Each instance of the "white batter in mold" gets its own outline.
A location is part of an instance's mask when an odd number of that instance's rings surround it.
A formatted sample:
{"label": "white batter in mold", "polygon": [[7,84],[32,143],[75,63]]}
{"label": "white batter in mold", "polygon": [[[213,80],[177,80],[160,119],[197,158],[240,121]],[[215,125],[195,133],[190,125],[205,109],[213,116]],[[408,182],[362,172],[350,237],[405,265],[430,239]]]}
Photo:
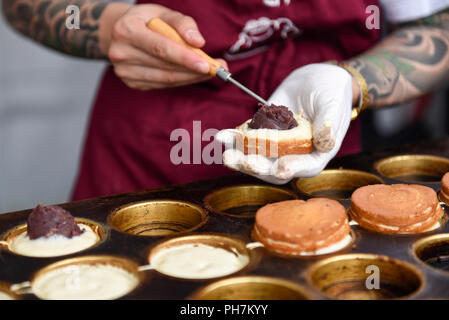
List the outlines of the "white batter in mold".
{"label": "white batter in mold", "polygon": [[185,244],[162,250],[151,258],[151,266],[158,271],[164,274],[180,278],[191,279],[205,279],[219,277],[231,274],[240,270],[246,266],[249,262],[249,258],[245,255],[239,254],[237,251],[233,252],[217,247],[201,244]]}
{"label": "white batter in mold", "polygon": [[77,252],[88,248],[97,243],[100,239],[98,235],[94,232],[90,226],[81,223],[77,223],[81,230],[85,230],[81,235],[70,238],[60,235],[53,235],[47,238],[43,237],[35,239],[30,239],[26,231],[12,239],[9,244],[9,250],[15,253],[26,256],[35,257],[51,257],[65,255]]}
{"label": "white batter in mold", "polygon": [[5,292],[0,291],[0,300],[14,300],[13,297]]}
{"label": "white batter in mold", "polygon": [[38,277],[32,284],[32,292],[41,299],[54,300],[107,300],[120,298],[133,290],[137,286],[139,281],[135,275],[121,268],[115,266],[104,264],[81,264],[77,265],[67,266],[52,270]]}

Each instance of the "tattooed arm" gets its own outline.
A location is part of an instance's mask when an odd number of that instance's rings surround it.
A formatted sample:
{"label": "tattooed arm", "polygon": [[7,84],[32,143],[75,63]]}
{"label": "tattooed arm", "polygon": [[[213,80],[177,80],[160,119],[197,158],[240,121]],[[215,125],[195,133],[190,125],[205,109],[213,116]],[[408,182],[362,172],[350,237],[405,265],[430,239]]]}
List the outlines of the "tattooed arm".
{"label": "tattooed arm", "polygon": [[[436,87],[445,83],[449,76],[449,9],[429,17],[415,21],[406,25],[402,25],[398,30],[387,37],[372,49],[357,57],[346,62],[359,70],[367,82],[371,101],[369,107],[378,107],[395,104],[411,99],[428,92]],[[353,102],[358,100],[359,89],[354,90]]]}
{"label": "tattooed arm", "polygon": [[[130,6],[123,3],[109,3],[105,1],[91,0],[3,0],[3,12],[10,25],[23,34],[53,49],[72,55],[90,58],[103,58],[107,56],[107,48],[110,38],[111,23],[115,22]],[[66,26],[66,19],[70,16],[66,12],[66,8],[71,5],[76,5],[80,10],[80,29],[68,29]]]}
{"label": "tattooed arm", "polygon": [[[146,24],[151,18],[160,18],[177,30],[188,43],[196,48],[204,45],[205,41],[193,19],[180,13],[159,5],[149,4],[133,5],[117,2],[110,2],[102,0],[3,0],[3,11],[11,26],[27,36],[53,49],[72,55],[90,58],[108,58],[114,67],[115,74],[124,81],[129,87],[142,90],[179,86],[203,81],[209,78],[209,65],[202,57],[190,50],[158,34],[147,29]],[[67,29],[66,20],[69,16],[65,10],[70,5],[78,6],[80,10],[80,29]],[[227,62],[219,60],[225,67]]]}

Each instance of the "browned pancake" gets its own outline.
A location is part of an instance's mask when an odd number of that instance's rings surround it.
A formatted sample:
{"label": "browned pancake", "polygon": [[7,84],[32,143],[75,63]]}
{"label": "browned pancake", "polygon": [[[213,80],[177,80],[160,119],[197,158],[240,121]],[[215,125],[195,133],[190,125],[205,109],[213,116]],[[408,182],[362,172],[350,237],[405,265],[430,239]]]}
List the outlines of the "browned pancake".
{"label": "browned pancake", "polygon": [[350,229],[345,209],[338,201],[322,198],[315,198],[307,201],[299,200],[291,200],[270,204],[263,207],[257,211],[254,232],[255,237],[264,244],[267,249],[288,254],[297,254],[303,252],[312,252],[322,248],[327,247],[344,239],[349,234]]}
{"label": "browned pancake", "polygon": [[441,183],[442,184],[441,189],[441,193],[440,195],[443,201],[447,203],[449,203],[449,172],[443,176]]}
{"label": "browned pancake", "polygon": [[426,231],[433,226],[441,219],[443,212],[438,200],[436,192],[431,188],[419,185],[407,185],[403,184],[389,185],[379,184],[361,187],[354,192],[351,197],[351,204],[349,212],[353,219],[357,221],[364,228],[384,233],[418,233]]}

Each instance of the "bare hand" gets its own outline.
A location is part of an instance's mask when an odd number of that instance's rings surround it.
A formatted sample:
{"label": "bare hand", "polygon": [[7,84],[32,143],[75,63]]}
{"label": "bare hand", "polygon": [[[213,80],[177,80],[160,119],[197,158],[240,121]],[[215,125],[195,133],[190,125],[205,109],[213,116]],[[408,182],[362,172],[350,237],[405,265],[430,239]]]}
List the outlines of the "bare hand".
{"label": "bare hand", "polygon": [[[205,41],[193,19],[180,13],[158,5],[144,4],[133,6],[122,15],[113,26],[108,52],[108,56],[113,65],[116,75],[120,78],[130,87],[135,89],[144,90],[181,86],[196,83],[209,79],[209,65],[201,56],[177,43],[147,28],[146,24],[151,18],[158,17],[174,28],[188,44],[198,48],[204,46]],[[226,61],[217,59],[226,69]]]}

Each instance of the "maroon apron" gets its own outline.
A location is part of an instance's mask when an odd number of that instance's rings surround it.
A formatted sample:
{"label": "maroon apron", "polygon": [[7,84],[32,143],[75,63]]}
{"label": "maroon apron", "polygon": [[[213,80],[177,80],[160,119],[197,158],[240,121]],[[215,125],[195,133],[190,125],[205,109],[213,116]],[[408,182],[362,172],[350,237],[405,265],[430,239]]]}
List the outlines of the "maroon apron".
{"label": "maroon apron", "polygon": [[[79,175],[73,196],[74,200],[126,192],[176,183],[180,183],[225,175],[231,172],[221,164],[209,164],[197,153],[211,149],[210,138],[205,131],[210,128],[219,129],[235,127],[251,117],[257,108],[256,101],[232,85],[224,83],[217,79],[190,86],[142,92],[128,88],[114,73],[112,67],[107,67],[92,112]],[[350,58],[370,48],[379,38],[379,30],[368,30],[364,24],[368,16],[365,12],[368,5],[377,4],[376,0],[208,0],[154,0],[150,3],[157,3],[191,16],[195,19],[207,43],[204,50],[212,56],[226,59],[235,78],[263,97],[268,98],[287,75],[298,67],[312,63]],[[339,155],[360,151],[360,125],[357,121],[352,123]],[[173,154],[184,155],[183,163],[175,164],[178,160],[173,161]],[[185,147],[182,154],[172,151],[181,146]],[[201,133],[193,132],[193,126],[201,127]],[[188,132],[189,137],[181,142],[180,133],[185,136]]]}

